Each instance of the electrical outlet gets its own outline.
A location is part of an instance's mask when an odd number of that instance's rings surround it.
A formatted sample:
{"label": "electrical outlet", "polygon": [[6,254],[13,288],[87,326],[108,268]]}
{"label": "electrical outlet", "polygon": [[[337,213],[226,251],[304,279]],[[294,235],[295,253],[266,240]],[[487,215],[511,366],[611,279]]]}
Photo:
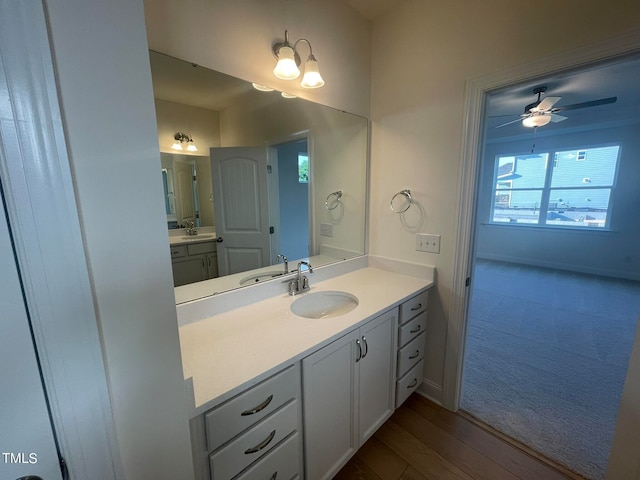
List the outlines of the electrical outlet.
{"label": "electrical outlet", "polygon": [[416,251],[419,251],[433,253],[440,253],[440,235],[424,234],[416,234]]}
{"label": "electrical outlet", "polygon": [[329,237],[333,237],[333,226],[334,225],[321,223],[320,226],[320,235],[322,236]]}

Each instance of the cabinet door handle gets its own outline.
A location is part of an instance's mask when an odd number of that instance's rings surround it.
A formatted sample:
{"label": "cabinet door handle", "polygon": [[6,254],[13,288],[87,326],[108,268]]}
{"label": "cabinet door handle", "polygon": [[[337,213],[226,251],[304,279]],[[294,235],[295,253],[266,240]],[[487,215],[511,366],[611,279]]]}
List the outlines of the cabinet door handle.
{"label": "cabinet door handle", "polygon": [[251,409],[246,410],[241,413],[241,416],[247,416],[252,415],[259,412],[265,408],[269,405],[273,398],[273,394],[272,394],[264,401],[262,403]]}
{"label": "cabinet door handle", "polygon": [[276,470],[270,478],[270,480],[276,480],[278,474],[278,470],[277,472]]}
{"label": "cabinet door handle", "polygon": [[414,380],[411,384],[406,387],[408,389],[414,388],[417,384],[418,383],[417,378],[414,378]]}
{"label": "cabinet door handle", "polygon": [[359,339],[356,339],[356,343],[358,347],[358,355],[356,359],[356,363],[360,361],[363,358],[362,353],[362,348],[361,343]]}
{"label": "cabinet door handle", "polygon": [[248,449],[243,453],[248,454],[252,454],[257,452],[263,449],[272,441],[275,436],[276,432],[275,428],[265,440],[264,440],[259,444],[254,447]]}
{"label": "cabinet door handle", "polygon": [[417,358],[420,354],[420,352],[418,349],[413,355],[409,356],[409,359],[413,359]]}
{"label": "cabinet door handle", "polygon": [[422,308],[422,303],[420,303],[416,306],[411,308],[411,311],[416,311]]}
{"label": "cabinet door handle", "polygon": [[365,358],[367,356],[368,352],[368,344],[365,336],[362,336],[362,338],[365,348],[365,350],[362,356],[362,358]]}
{"label": "cabinet door handle", "polygon": [[416,333],[420,331],[421,330],[421,326],[422,325],[418,324],[416,329],[412,330],[410,330],[410,333]]}

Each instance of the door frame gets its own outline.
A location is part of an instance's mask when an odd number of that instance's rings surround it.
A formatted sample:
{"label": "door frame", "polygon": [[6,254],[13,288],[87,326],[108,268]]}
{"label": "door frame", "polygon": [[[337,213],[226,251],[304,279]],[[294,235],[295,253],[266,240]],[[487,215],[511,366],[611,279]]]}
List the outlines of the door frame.
{"label": "door frame", "polygon": [[43,382],[50,402],[51,414],[61,453],[72,478],[121,478],[123,473],[117,444],[97,319],[89,277],[62,120],[43,0],[0,2],[0,45],[12,48],[0,48],[0,113],[4,120],[0,126],[0,175],[2,179],[8,219],[12,229],[15,248],[37,351],[41,361]]}
{"label": "door frame", "polygon": [[455,412],[459,409],[461,398],[464,352],[470,295],[470,289],[466,282],[472,277],[475,237],[477,186],[483,143],[482,137],[487,96],[492,91],[511,86],[540,77],[566,72],[590,65],[620,59],[640,53],[640,28],[598,43],[563,52],[512,68],[466,81],[464,110],[465,114],[462,135],[462,153],[458,189],[458,215],[453,271],[453,283],[450,314],[445,351],[442,399],[443,406]]}

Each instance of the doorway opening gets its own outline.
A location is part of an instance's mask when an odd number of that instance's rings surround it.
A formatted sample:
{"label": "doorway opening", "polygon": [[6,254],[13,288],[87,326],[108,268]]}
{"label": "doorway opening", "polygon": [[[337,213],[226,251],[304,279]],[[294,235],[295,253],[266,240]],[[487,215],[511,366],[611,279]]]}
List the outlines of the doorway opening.
{"label": "doorway opening", "polygon": [[[483,141],[477,171],[473,267],[465,353],[461,408],[485,423],[588,478],[604,479],[619,404],[640,307],[640,282],[637,210],[640,198],[634,179],[640,178],[638,122],[633,113],[640,105],[640,60],[634,58],[553,75],[491,92],[487,96]],[[525,126],[532,110],[550,117],[536,127]],[[541,99],[534,94],[543,90]]]}

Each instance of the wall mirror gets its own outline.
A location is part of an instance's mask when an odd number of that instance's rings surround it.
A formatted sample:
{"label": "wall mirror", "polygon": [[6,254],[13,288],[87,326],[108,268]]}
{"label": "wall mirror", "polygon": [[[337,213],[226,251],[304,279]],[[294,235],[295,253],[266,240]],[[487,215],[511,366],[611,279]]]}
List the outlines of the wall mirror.
{"label": "wall mirror", "polygon": [[[287,258],[290,271],[294,271],[299,260],[309,260],[315,267],[363,255],[365,248],[369,124],[366,118],[298,98],[284,98],[279,91],[259,91],[249,82],[156,52],[150,51],[150,58],[162,163],[162,173],[177,304],[270,280],[282,280],[285,270],[283,256]],[[177,152],[171,148],[176,132],[187,132],[193,139],[198,152]],[[198,228],[198,234],[191,238],[184,229],[192,221]]]}

